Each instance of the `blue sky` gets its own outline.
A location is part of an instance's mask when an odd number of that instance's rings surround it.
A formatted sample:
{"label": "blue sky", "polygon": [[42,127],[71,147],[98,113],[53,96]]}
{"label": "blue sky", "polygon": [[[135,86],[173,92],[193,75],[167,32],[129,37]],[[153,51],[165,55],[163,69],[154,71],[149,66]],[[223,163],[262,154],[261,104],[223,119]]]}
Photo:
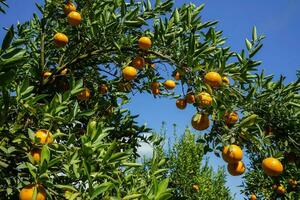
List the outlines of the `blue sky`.
{"label": "blue sky", "polygon": [[[299,58],[300,46],[300,11],[299,13],[300,4],[300,0],[279,0],[273,1],[267,0],[263,1],[259,0],[244,1],[238,0],[228,0],[224,1],[218,0],[204,0],[200,1],[196,0],[187,1],[183,0],[175,0],[177,6],[186,3],[192,2],[198,5],[205,3],[205,7],[202,13],[203,20],[215,20],[220,21],[216,28],[224,31],[224,36],[228,39],[226,45],[231,46],[233,51],[239,51],[245,47],[245,37],[251,38],[251,30],[254,25],[257,27],[258,33],[266,35],[264,42],[264,46],[256,58],[263,61],[261,69],[265,69],[267,74],[274,74],[277,79],[281,73],[287,77],[287,82],[296,80],[296,69],[300,70],[300,62]],[[185,111],[176,109],[174,100],[166,99],[154,99],[150,94],[137,94],[132,100],[128,107],[135,114],[140,114],[138,121],[146,124],[159,132],[162,121],[167,122],[167,131],[172,137],[172,124],[176,122],[178,133],[182,133],[185,127],[190,124],[190,120],[195,111],[190,105]],[[37,11],[34,5],[35,1],[23,0],[9,1],[10,9],[7,10],[7,15],[0,14],[0,22],[1,27],[8,27],[9,25],[18,21],[23,22],[31,18],[33,11]],[[241,178],[228,176],[228,185],[233,193],[237,193],[236,199],[242,199],[237,186],[241,184]],[[222,160],[211,155],[210,162],[214,167],[221,166],[225,164]],[[1,28],[0,33],[0,39],[2,40],[4,32]],[[201,134],[200,132],[195,134]]]}

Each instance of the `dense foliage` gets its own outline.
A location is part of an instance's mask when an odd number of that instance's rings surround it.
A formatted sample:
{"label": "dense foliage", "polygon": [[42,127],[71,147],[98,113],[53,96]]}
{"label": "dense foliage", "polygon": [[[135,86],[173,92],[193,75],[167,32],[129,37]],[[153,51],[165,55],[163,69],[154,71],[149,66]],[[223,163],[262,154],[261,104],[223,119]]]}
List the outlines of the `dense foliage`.
{"label": "dense foliage", "polygon": [[[177,170],[183,171],[190,167],[195,170],[196,178],[188,180],[199,183],[199,194],[206,190],[200,184],[206,181],[211,183],[220,178],[219,185],[215,184],[213,191],[218,189],[224,191],[224,198],[230,198],[224,185],[223,172],[213,179],[198,179],[200,173],[210,173],[210,169],[198,170],[203,153],[214,152],[218,156],[224,145],[235,144],[247,151],[251,160],[250,172],[246,176],[245,194],[255,193],[259,197],[268,198],[277,196],[281,198],[296,198],[299,193],[299,131],[299,81],[285,85],[282,80],[273,81],[271,77],[255,73],[261,62],[253,58],[261,50],[264,36],[259,36],[254,26],[251,39],[246,39],[246,49],[239,53],[233,52],[227,47],[221,31],[215,29],[216,22],[203,22],[200,15],[203,5],[186,4],[179,8],[173,8],[173,0],[156,0],[154,4],[149,1],[102,0],[67,2],[63,0],[45,0],[42,5],[36,4],[39,11],[30,21],[8,28],[0,52],[0,196],[9,199],[16,199],[20,191],[20,199],[25,196],[46,196],[50,199],[167,199],[173,196],[184,198],[191,190],[187,177],[176,176]],[[140,170],[135,168],[144,167],[135,162],[138,156],[137,149],[141,141],[159,144],[160,139],[153,136],[146,136],[150,129],[137,123],[129,111],[121,108],[138,92],[150,92],[156,97],[171,97],[177,99],[176,105],[180,109],[184,109],[188,103],[195,107],[196,112],[191,121],[194,128],[203,132],[206,128],[205,134],[196,140],[204,146],[179,147],[169,155],[172,162],[166,166],[176,171],[171,172],[171,179],[175,181],[168,185],[170,179],[159,173],[168,169],[161,169],[164,157],[152,157],[151,170]],[[284,165],[283,174],[280,165],[278,177],[270,177],[262,173],[261,163],[263,159],[271,156],[279,159]],[[231,155],[232,147],[228,146],[228,156],[233,156],[228,165],[235,168],[238,162],[242,167],[237,171],[231,170],[233,174],[242,174],[245,170],[242,161],[242,154]],[[175,159],[185,151],[193,150],[195,162],[189,166],[181,166]],[[287,191],[274,193],[270,187],[273,183],[282,184],[287,187]],[[4,13],[5,1],[0,1],[0,11]],[[202,198],[215,198],[213,192],[205,192],[210,195]],[[187,142],[191,142],[192,135],[187,135]],[[183,181],[178,188],[176,181]],[[257,187],[257,182],[264,185]],[[172,74],[177,82],[173,81]]]}

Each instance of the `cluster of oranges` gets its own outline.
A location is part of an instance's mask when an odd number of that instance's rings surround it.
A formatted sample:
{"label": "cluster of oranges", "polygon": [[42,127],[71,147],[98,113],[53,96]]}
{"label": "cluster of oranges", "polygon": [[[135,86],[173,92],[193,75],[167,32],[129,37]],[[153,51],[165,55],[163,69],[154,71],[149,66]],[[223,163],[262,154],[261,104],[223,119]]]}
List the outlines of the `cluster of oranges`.
{"label": "cluster of oranges", "polygon": [[[64,7],[64,12],[67,16],[67,20],[70,25],[73,26],[77,26],[81,23],[82,19],[81,14],[75,10],[77,10],[77,9],[75,5],[70,1],[68,1]],[[53,39],[56,46],[60,48],[65,46],[68,44],[69,40],[67,36],[64,34],[59,32],[55,34]]]}
{"label": "cluster of oranges", "polygon": [[245,171],[246,169],[244,164],[242,161],[243,156],[243,152],[240,147],[234,144],[230,145],[223,148],[222,155],[223,160],[228,163],[227,169],[229,173],[233,176],[237,176],[242,175]]}
{"label": "cluster of oranges", "polygon": [[[33,196],[36,189],[36,199],[41,200],[45,200],[46,198],[46,192],[44,187],[40,184],[32,184],[28,185],[23,188],[22,189],[19,194],[19,199],[22,200],[30,200],[34,197]],[[48,130],[42,129],[35,132],[35,139],[39,141],[37,142],[41,145],[50,144],[53,142],[53,138],[52,134]],[[41,149],[36,147],[30,151],[30,154],[34,163],[34,164],[38,164],[40,162],[41,158]]]}

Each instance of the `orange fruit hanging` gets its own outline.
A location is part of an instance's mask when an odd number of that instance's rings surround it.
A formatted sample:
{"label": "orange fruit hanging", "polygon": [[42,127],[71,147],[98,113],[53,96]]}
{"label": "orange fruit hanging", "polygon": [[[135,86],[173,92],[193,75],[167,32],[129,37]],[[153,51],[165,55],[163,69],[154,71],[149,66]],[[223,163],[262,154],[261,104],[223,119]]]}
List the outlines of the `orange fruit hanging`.
{"label": "orange fruit hanging", "polygon": [[69,41],[67,36],[65,34],[61,33],[57,33],[55,34],[53,39],[56,46],[60,48],[65,46],[67,45]]}
{"label": "orange fruit hanging", "polygon": [[32,200],[33,198],[35,187],[37,190],[36,200],[46,200],[46,192],[43,186],[41,185],[36,185],[33,184],[23,187],[19,194],[19,200]]}
{"label": "orange fruit hanging", "polygon": [[41,158],[41,149],[34,148],[36,149],[32,149],[30,152],[30,153],[32,157],[35,162],[36,163],[40,162]]}
{"label": "orange fruit hanging", "polygon": [[178,108],[182,110],[186,108],[187,104],[185,99],[178,99],[176,102],[177,109]]}
{"label": "orange fruit hanging", "polygon": [[159,88],[154,88],[152,89],[151,90],[153,95],[159,95],[160,93],[160,92]]}
{"label": "orange fruit hanging", "polygon": [[276,190],[278,194],[283,195],[286,191],[286,190],[283,185],[279,185]]}
{"label": "orange fruit hanging", "polygon": [[53,74],[49,71],[44,71],[43,73],[42,71],[42,76],[44,79],[48,78]]}
{"label": "orange fruit hanging", "polygon": [[84,101],[90,99],[91,95],[90,90],[88,88],[84,88],[84,90],[83,90],[77,95],[77,99],[81,101]]}
{"label": "orange fruit hanging", "polygon": [[139,48],[144,49],[142,50],[147,50],[151,48],[152,44],[152,42],[150,38],[148,37],[144,37],[146,36],[142,37],[141,37],[138,42],[139,46]]}
{"label": "orange fruit hanging", "polygon": [[230,84],[230,80],[226,77],[222,77],[222,81],[223,85],[229,85]]}
{"label": "orange fruit hanging", "polygon": [[222,84],[222,78],[219,73],[215,72],[211,71],[213,72],[207,72],[209,73],[205,74],[204,78],[204,82],[210,86],[214,88],[217,88],[221,86]]}
{"label": "orange fruit hanging", "polygon": [[100,84],[99,86],[99,90],[100,94],[102,94],[103,95],[108,93],[108,86],[107,88],[106,84]]}
{"label": "orange fruit hanging", "polygon": [[251,200],[257,200],[257,198],[255,194],[251,194],[250,199]]}
{"label": "orange fruit hanging", "polygon": [[137,71],[134,67],[128,66],[124,68],[123,69],[122,71],[124,79],[129,81],[135,79],[137,75]]}
{"label": "orange fruit hanging", "polygon": [[279,176],[283,171],[283,166],[279,160],[275,158],[271,157],[267,157],[269,158],[265,158],[262,162],[262,167],[266,175],[267,174],[269,176]]}
{"label": "orange fruit hanging", "polygon": [[189,93],[186,95],[186,99],[187,103],[192,104],[196,102],[196,101],[195,97],[193,93]]}
{"label": "orange fruit hanging", "polygon": [[70,1],[68,1],[64,6],[64,8],[63,9],[65,14],[68,15],[70,12],[75,11],[76,11],[76,6]]}
{"label": "orange fruit hanging", "polygon": [[192,187],[192,189],[198,192],[199,190],[199,185],[197,184],[193,184]]}
{"label": "orange fruit hanging", "polygon": [[230,175],[231,174],[233,176],[237,176],[242,175],[245,171],[246,169],[244,163],[241,161],[240,161],[236,163],[228,163],[227,169]]}
{"label": "orange fruit hanging", "polygon": [[164,84],[165,88],[169,90],[171,90],[175,88],[176,87],[176,83],[172,80],[166,80]]}
{"label": "orange fruit hanging", "polygon": [[138,56],[138,57],[135,58],[132,62],[132,66],[136,68],[137,69],[142,69],[145,65],[145,61],[143,57]]}
{"label": "orange fruit hanging", "polygon": [[154,89],[158,89],[160,87],[160,83],[158,82],[153,82],[152,81],[151,86],[152,91]]}
{"label": "orange fruit hanging", "polygon": [[60,75],[65,76],[67,74],[68,70],[66,67],[65,69],[63,69],[60,73]]}
{"label": "orange fruit hanging", "polygon": [[228,163],[236,163],[242,160],[243,156],[243,152],[240,147],[234,144],[231,144],[231,145],[223,147],[222,156],[223,160]]}
{"label": "orange fruit hanging", "polygon": [[225,115],[225,124],[228,126],[235,124],[238,120],[239,118],[238,114],[236,112],[232,112],[230,113],[226,112]]}
{"label": "orange fruit hanging", "polygon": [[177,70],[174,75],[174,79],[178,81],[178,80],[182,79],[181,78],[180,74]]}
{"label": "orange fruit hanging", "polygon": [[45,129],[41,129],[35,132],[35,139],[36,137],[38,142],[39,140],[39,143],[44,144],[51,144],[53,141],[53,137],[51,132]]}
{"label": "orange fruit hanging", "polygon": [[191,123],[193,128],[200,131],[203,130],[207,129],[209,127],[210,123],[208,115],[204,113],[199,113],[195,114],[192,118]]}
{"label": "orange fruit hanging", "polygon": [[197,98],[199,103],[199,107],[204,108],[202,107],[207,107],[212,105],[212,98],[210,94],[205,92],[202,92],[198,94]]}
{"label": "orange fruit hanging", "polygon": [[77,11],[73,11],[69,13],[67,17],[68,23],[72,26],[76,26],[80,24],[82,20],[82,18],[80,14],[81,13],[75,12]]}

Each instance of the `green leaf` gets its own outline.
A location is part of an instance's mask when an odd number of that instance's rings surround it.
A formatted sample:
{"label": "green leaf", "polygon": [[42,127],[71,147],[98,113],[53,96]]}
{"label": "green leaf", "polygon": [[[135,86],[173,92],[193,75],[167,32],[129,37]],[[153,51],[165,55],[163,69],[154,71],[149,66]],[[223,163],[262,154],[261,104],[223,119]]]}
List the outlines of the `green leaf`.
{"label": "green leaf", "polygon": [[8,30],[3,40],[2,45],[2,50],[6,50],[10,45],[14,36],[14,29],[13,24]]}
{"label": "green leaf", "polygon": [[128,195],[122,198],[122,200],[128,200],[133,199],[137,199],[143,195],[141,194],[131,194],[133,195]]}
{"label": "green leaf", "polygon": [[109,182],[104,182],[106,183],[102,183],[101,185],[96,186],[92,194],[91,199],[95,199],[96,198],[101,194],[112,188],[114,185],[113,183]]}
{"label": "green leaf", "polygon": [[252,39],[254,43],[257,39],[257,33],[256,26],[254,26],[252,32]]}
{"label": "green leaf", "polygon": [[252,48],[252,45],[250,41],[247,39],[245,39],[246,46],[249,52]]}
{"label": "green leaf", "polygon": [[43,163],[45,160],[48,164],[49,163],[50,157],[50,151],[47,145],[43,145],[41,153],[41,165],[43,165]]}

